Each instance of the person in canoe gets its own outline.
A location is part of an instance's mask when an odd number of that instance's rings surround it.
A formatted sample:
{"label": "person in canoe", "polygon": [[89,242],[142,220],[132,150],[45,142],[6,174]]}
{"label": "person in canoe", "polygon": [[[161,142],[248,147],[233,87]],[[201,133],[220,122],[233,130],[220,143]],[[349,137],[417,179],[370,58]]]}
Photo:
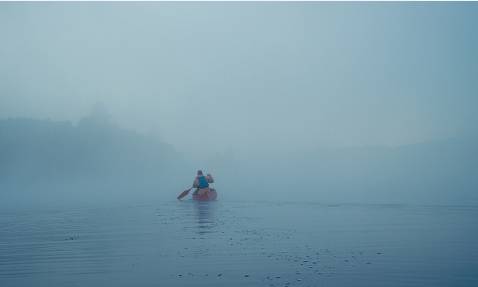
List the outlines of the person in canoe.
{"label": "person in canoe", "polygon": [[210,183],[214,183],[214,180],[211,174],[207,174],[205,177],[202,171],[203,170],[199,170],[198,169],[196,178],[194,179],[193,186],[196,189],[192,195],[197,194],[201,195],[209,191],[209,185]]}
{"label": "person in canoe", "polygon": [[204,175],[202,170],[198,170],[196,178],[195,178],[192,186],[188,189],[179,194],[177,198],[179,200],[187,196],[192,189],[196,188],[193,194],[193,200],[214,200],[218,197],[215,189],[211,188],[209,184],[215,182],[211,174]]}

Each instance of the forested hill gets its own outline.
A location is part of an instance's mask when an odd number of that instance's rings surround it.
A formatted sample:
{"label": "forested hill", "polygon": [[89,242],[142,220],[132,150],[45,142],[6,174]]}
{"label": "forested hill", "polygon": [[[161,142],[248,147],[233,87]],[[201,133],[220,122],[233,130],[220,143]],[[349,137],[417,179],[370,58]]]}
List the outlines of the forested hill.
{"label": "forested hill", "polygon": [[105,119],[94,117],[88,117],[83,119],[77,124],[47,120],[21,119],[12,119],[0,120],[0,188],[3,193],[19,194],[28,191],[40,193],[46,191],[61,190],[65,193],[92,190],[109,193],[113,190],[125,189],[157,189],[159,185],[163,186],[172,181],[171,176],[175,174],[175,168],[182,163],[181,157],[171,146],[160,141],[153,137],[120,128]]}
{"label": "forested hill", "polygon": [[[433,141],[396,147],[367,147],[321,148],[311,151],[299,151],[278,156],[263,157],[244,161],[237,158],[234,165],[224,163],[215,176],[223,182],[234,182],[230,192],[236,196],[242,195],[244,199],[260,197],[294,201],[374,203],[439,204],[478,204],[478,140],[476,136],[464,136],[451,139]],[[248,187],[253,185],[254,189]]]}

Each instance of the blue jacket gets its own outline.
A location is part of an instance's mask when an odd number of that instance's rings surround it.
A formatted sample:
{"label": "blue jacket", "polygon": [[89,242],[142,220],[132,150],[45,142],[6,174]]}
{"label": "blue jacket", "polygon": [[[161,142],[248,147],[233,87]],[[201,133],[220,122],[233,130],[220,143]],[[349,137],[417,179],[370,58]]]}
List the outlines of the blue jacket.
{"label": "blue jacket", "polygon": [[198,176],[198,184],[199,182],[198,188],[208,188],[209,186],[209,184],[205,176],[203,174],[202,176]]}

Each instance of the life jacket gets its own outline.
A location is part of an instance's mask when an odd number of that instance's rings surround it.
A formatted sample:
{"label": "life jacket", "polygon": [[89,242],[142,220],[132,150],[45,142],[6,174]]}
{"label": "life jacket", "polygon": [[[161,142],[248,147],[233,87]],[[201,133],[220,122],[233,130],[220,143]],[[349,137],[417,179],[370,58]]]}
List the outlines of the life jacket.
{"label": "life jacket", "polygon": [[205,176],[204,175],[196,177],[198,178],[198,186],[200,189],[204,188],[208,188],[209,186],[209,184]]}

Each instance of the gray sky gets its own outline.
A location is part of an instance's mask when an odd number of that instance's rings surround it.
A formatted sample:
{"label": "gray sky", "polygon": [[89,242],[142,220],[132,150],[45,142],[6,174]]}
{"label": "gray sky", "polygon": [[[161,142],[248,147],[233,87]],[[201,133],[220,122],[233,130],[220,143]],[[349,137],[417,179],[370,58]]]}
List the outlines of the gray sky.
{"label": "gray sky", "polygon": [[204,151],[210,153],[232,150],[239,152],[286,151],[336,146],[399,145],[476,132],[478,97],[478,5],[474,3],[27,3],[0,3],[0,117],[29,117],[76,121],[89,112],[95,103],[103,102],[119,125],[155,134],[184,152]]}

